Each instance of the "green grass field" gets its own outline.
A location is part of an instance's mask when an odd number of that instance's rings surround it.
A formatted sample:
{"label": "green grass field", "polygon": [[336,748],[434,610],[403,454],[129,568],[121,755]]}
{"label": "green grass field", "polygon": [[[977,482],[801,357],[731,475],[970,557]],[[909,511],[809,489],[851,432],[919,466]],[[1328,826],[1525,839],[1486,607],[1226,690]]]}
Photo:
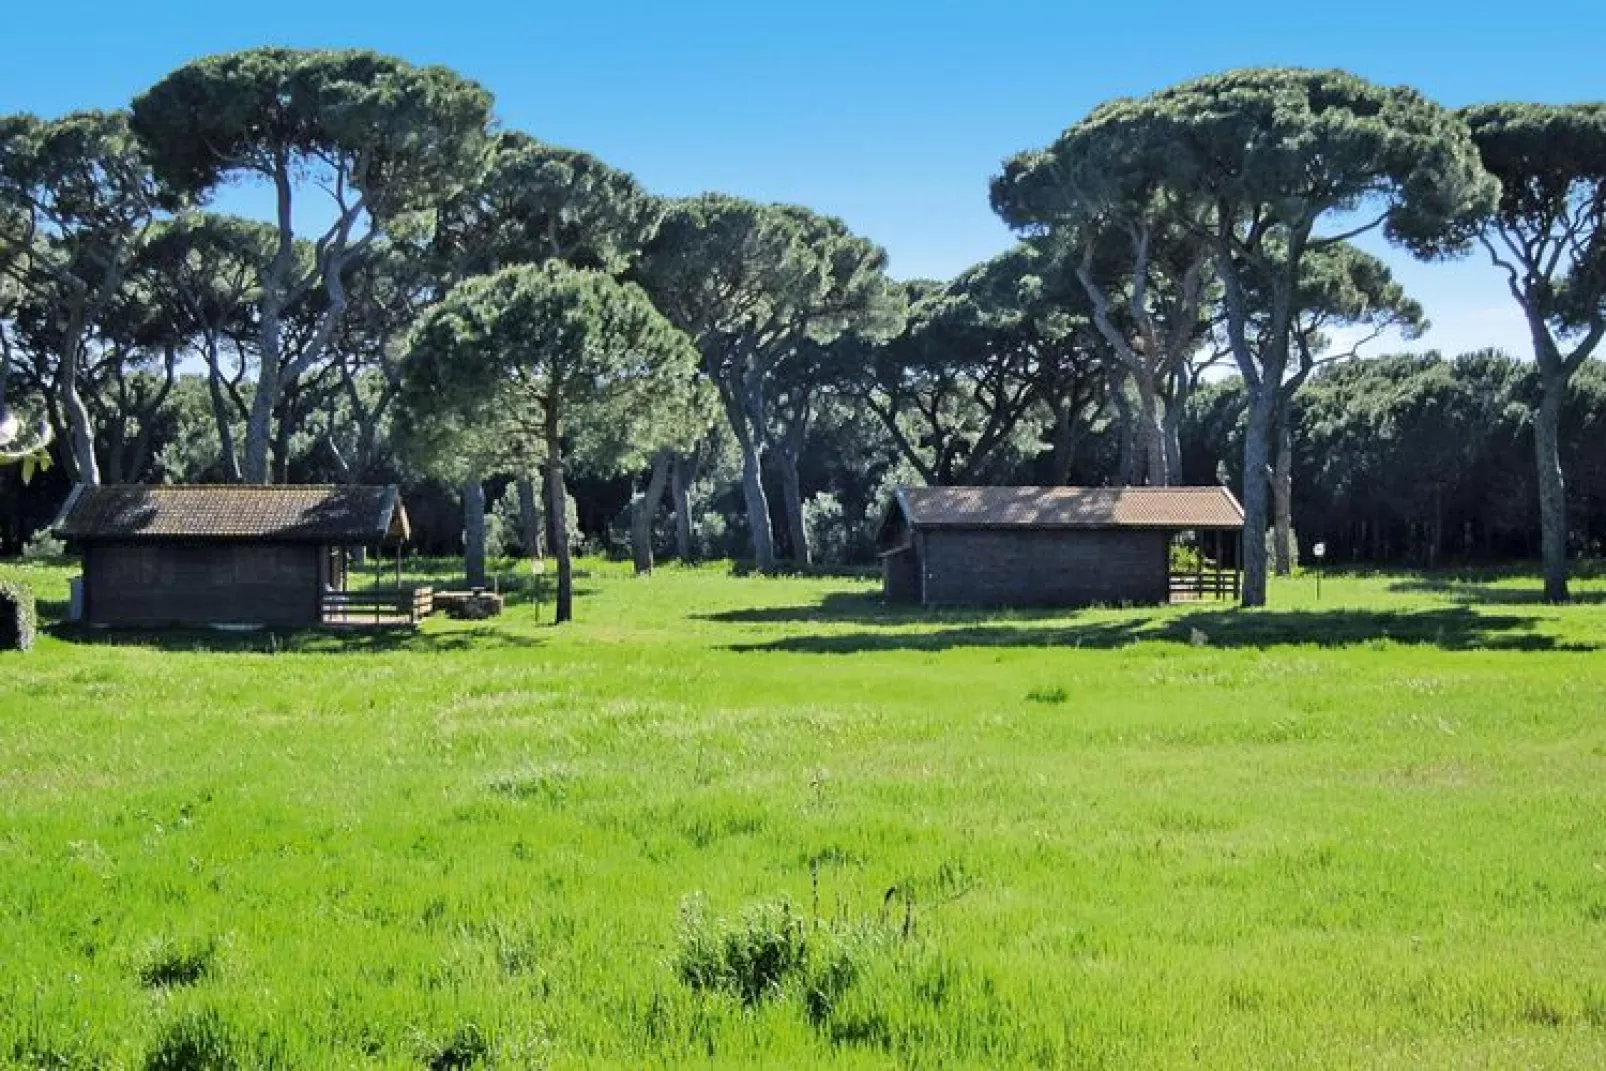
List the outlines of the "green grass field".
{"label": "green grass field", "polygon": [[[739,578],[713,567],[633,579],[619,566],[588,562],[575,626],[553,630],[527,601],[492,623],[429,622],[417,636],[44,636],[33,653],[0,657],[0,1064],[93,1067],[748,1064],[1409,1067],[1606,1066],[1606,580],[1584,581],[1567,609],[1535,605],[1536,579],[1374,576],[1280,582],[1267,612],[1182,607],[1053,615],[887,612],[864,580]],[[58,614],[67,569],[0,566],[31,581]]]}

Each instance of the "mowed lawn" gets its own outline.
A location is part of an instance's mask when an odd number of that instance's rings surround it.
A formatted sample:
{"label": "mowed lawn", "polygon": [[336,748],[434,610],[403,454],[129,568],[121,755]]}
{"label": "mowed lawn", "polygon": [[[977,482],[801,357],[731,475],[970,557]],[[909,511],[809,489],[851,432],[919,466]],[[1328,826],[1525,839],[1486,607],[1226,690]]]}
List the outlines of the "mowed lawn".
{"label": "mowed lawn", "polygon": [[[737,578],[718,566],[635,579],[619,566],[588,562],[576,624],[556,630],[526,601],[492,623],[429,622],[417,636],[45,636],[31,655],[0,655],[0,1064],[55,1066],[619,1066],[671,1063],[908,1066],[1606,1066],[1606,581],[1580,582],[1577,606],[1537,606],[1537,579],[1376,576],[1278,582],[1269,611],[1233,612],[1212,606],[1054,614],[886,611],[863,580]],[[57,613],[68,570],[0,566],[31,581]]]}

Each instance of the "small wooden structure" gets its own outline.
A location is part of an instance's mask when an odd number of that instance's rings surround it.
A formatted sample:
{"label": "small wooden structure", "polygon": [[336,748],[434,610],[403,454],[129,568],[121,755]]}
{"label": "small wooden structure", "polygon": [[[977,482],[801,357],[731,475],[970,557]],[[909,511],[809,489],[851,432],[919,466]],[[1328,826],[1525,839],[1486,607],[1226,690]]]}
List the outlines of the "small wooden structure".
{"label": "small wooden structure", "polygon": [[[878,533],[886,599],[931,604],[1068,607],[1101,604],[1164,604],[1173,598],[1238,597],[1242,556],[1243,511],[1231,492],[1222,487],[908,487],[899,489]],[[1193,532],[1198,564],[1185,573],[1172,571],[1170,549],[1175,536]]]}
{"label": "small wooden structure", "polygon": [[[428,611],[429,592],[401,589],[399,552],[411,533],[407,516],[395,486],[125,485],[76,487],[51,527],[82,550],[81,620],[91,624],[113,626],[261,625],[292,628],[325,624],[415,624]],[[394,590],[349,591],[351,550],[358,547],[393,548],[397,554]]]}

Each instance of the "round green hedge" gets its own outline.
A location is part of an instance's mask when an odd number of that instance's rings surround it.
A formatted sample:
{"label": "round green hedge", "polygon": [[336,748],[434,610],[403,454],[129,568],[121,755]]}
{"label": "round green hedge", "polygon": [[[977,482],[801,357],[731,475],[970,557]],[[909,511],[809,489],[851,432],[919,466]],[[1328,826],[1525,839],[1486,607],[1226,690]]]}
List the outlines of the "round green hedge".
{"label": "round green hedge", "polygon": [[35,600],[31,590],[18,582],[0,578],[0,650],[28,650],[33,646],[37,625]]}

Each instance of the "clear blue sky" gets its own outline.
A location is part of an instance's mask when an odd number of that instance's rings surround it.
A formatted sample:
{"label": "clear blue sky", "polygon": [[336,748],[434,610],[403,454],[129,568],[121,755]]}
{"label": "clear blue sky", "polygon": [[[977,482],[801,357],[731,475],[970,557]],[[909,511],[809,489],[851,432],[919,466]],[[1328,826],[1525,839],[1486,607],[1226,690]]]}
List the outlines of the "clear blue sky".
{"label": "clear blue sky", "polygon": [[[79,108],[120,106],[168,70],[196,56],[264,44],[369,47],[420,62],[447,64],[492,90],[501,122],[547,140],[588,149],[668,195],[716,189],[759,199],[797,202],[836,214],[889,250],[896,275],[948,277],[1005,247],[1011,239],[987,206],[987,180],[1007,154],[1044,143],[1107,97],[1143,93],[1194,75],[1252,64],[1342,66],[1379,81],[1412,83],[1448,105],[1507,98],[1559,101],[1606,98],[1602,61],[1606,8],[1601,0],[1541,0],[1526,7],[1469,0],[1381,0],[1185,3],[970,2],[766,4],[675,2],[376,3],[371,0],[286,0],[265,4],[100,0],[53,4],[10,4],[0,23],[7,45],[0,69],[0,110],[52,115]],[[1496,274],[1483,262],[1420,266],[1394,253],[1389,258],[1437,326],[1422,344],[1451,352],[1491,343],[1524,352],[1524,335]],[[1543,23],[1528,28],[1516,18],[1531,11]]]}

